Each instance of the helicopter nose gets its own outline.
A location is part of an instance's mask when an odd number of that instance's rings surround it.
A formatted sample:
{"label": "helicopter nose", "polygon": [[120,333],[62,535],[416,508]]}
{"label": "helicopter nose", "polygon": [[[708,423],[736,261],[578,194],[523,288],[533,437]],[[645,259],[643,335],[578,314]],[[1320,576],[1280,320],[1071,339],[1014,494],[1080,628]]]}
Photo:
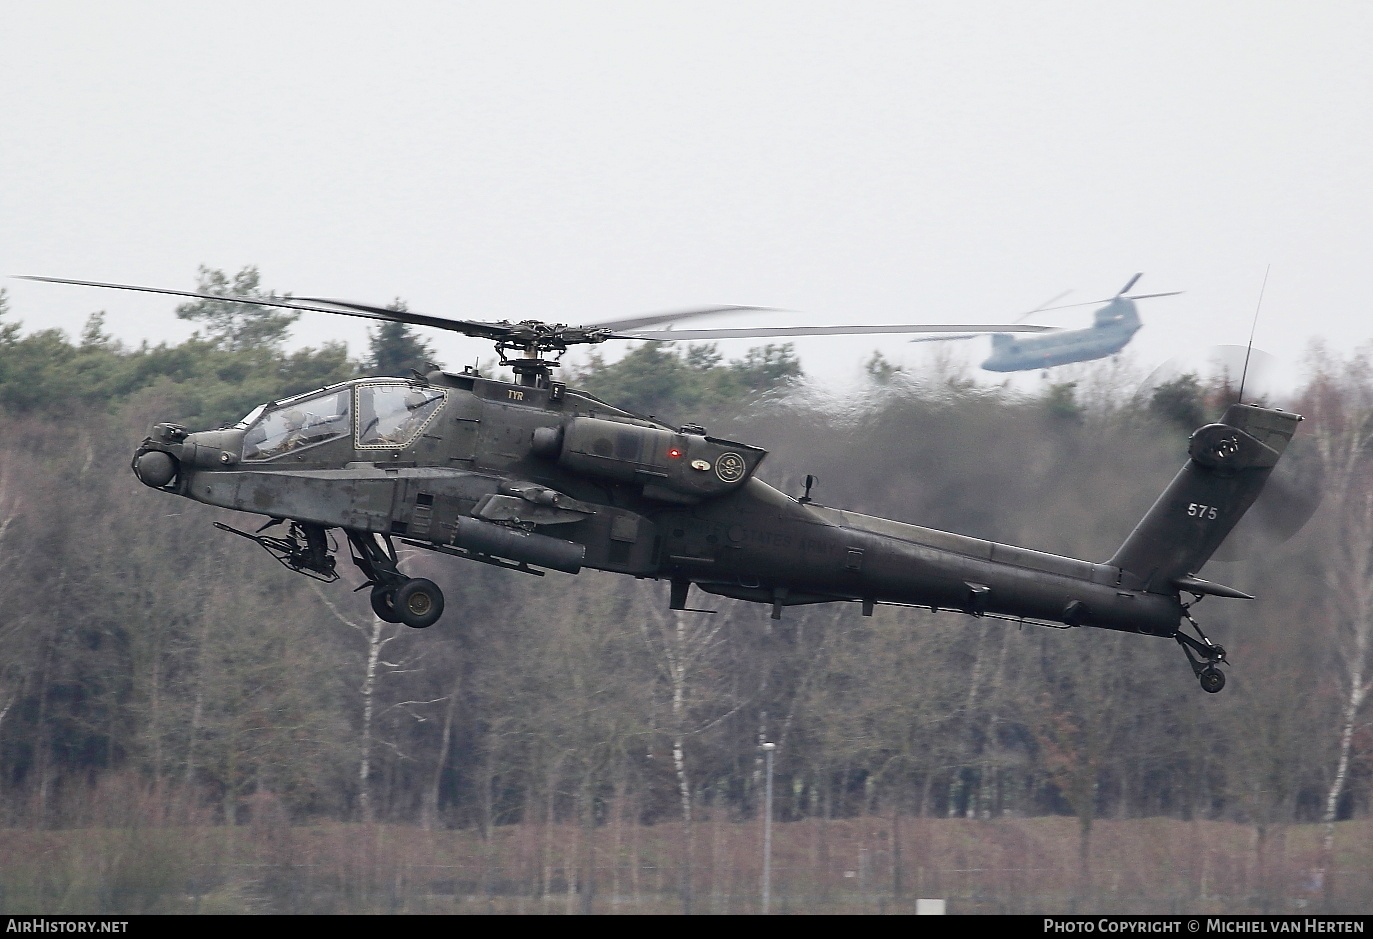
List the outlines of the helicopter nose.
{"label": "helicopter nose", "polygon": [[184,467],[213,468],[223,468],[235,465],[241,456],[244,431],[237,429],[199,432],[187,435],[180,445],[180,462]]}
{"label": "helicopter nose", "polygon": [[181,450],[181,443],[187,436],[186,428],[178,424],[164,422],[153,425],[149,435],[136,451],[132,463],[132,469],[139,480],[150,487],[159,488],[166,486],[176,477],[180,469],[178,458]]}

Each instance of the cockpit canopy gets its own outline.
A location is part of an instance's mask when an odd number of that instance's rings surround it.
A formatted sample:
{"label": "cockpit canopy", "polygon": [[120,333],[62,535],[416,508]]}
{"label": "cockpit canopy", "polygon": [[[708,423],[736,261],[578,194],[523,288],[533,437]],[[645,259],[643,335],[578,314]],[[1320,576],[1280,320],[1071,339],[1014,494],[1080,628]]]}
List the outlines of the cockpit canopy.
{"label": "cockpit canopy", "polygon": [[345,388],[333,392],[306,398],[290,400],[278,406],[266,409],[248,429],[244,441],[244,460],[266,460],[304,447],[334,439],[352,432],[352,389]]}
{"label": "cockpit canopy", "polygon": [[358,429],[356,446],[360,448],[394,448],[408,446],[430,421],[446,399],[446,391],[402,383],[367,383],[356,386],[357,399]]}
{"label": "cockpit canopy", "polygon": [[239,423],[246,428],[243,456],[245,461],[263,461],[352,434],[356,449],[396,449],[408,446],[432,419],[445,401],[447,392],[400,381],[369,381],[283,401],[257,409]]}

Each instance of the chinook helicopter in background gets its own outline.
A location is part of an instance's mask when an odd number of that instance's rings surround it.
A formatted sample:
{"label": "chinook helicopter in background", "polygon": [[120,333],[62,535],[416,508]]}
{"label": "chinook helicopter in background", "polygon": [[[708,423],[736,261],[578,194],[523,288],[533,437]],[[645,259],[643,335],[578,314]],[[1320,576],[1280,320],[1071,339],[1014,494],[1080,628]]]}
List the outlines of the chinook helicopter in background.
{"label": "chinook helicopter in background", "polygon": [[773,619],[793,605],[854,601],[869,616],[877,605],[916,606],[1057,627],[1096,627],[1172,639],[1180,645],[1205,692],[1223,689],[1225,651],[1204,635],[1190,611],[1205,596],[1253,599],[1246,593],[1195,576],[1260,494],[1302,418],[1278,409],[1238,403],[1191,435],[1186,464],[1112,557],[1098,564],[823,506],[810,500],[811,477],[797,499],[755,477],[765,449],[712,436],[696,424],[672,427],[554,381],[556,358],[572,346],[621,339],[661,340],[948,331],[1043,332],[1045,327],[855,326],[666,331],[647,327],[738,307],[718,307],[580,326],[456,320],[333,300],[244,298],[46,278],[29,278],[354,316],[442,329],[491,340],[515,382],[437,370],[410,378],[361,378],[259,406],[232,427],[195,433],[176,423],[158,423],[133,454],[132,470],[147,487],[266,518],[256,533],[215,525],[258,543],[291,570],[327,582],[339,579],[331,530],[342,532],[379,618],[423,629],[438,620],[445,604],[436,584],[401,572],[395,542],[530,574],[588,568],[668,581],[670,610],[688,611],[689,589],[772,606]]}
{"label": "chinook helicopter in background", "polygon": [[[1130,290],[1144,274],[1136,273],[1116,295],[1108,300],[1052,306],[1046,305],[1067,295],[1062,294],[1022,316],[1016,324],[1033,315],[1068,308],[1106,303],[1094,312],[1092,326],[1083,329],[1055,331],[1049,334],[1021,339],[1007,333],[991,334],[992,355],[979,365],[984,370],[996,372],[1028,371],[1098,359],[1119,353],[1132,339],[1142,326],[1135,301],[1146,299],[1180,295],[1180,291],[1128,296]],[[917,338],[911,342],[959,341],[977,338],[983,333]]]}

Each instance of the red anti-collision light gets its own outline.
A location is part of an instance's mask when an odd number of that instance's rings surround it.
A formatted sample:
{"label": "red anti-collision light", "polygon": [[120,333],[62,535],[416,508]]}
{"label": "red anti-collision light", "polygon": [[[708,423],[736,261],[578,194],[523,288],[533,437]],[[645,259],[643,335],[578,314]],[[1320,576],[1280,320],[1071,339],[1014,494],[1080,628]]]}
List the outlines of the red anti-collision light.
{"label": "red anti-collision light", "polygon": [[679,448],[675,448],[675,447],[668,450],[667,454],[669,458],[676,459],[682,457],[682,452]]}

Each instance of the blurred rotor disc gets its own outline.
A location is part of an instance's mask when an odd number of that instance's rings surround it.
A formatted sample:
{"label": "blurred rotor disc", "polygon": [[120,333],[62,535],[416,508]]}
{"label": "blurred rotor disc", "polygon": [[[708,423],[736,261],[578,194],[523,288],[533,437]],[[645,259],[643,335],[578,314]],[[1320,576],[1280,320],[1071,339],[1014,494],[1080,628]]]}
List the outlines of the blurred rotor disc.
{"label": "blurred rotor disc", "polygon": [[1321,503],[1324,490],[1320,463],[1308,442],[1307,436],[1299,430],[1271,474],[1258,498],[1213,556],[1213,560],[1226,563],[1248,559],[1272,552],[1293,538],[1315,514]]}
{"label": "blurred rotor disc", "polygon": [[1225,394],[1231,402],[1237,399],[1243,384],[1243,402],[1273,404],[1281,395],[1279,359],[1261,350],[1239,345],[1217,345],[1193,354],[1184,353],[1169,359],[1152,371],[1140,386],[1138,398],[1146,402],[1154,400],[1159,389],[1176,383],[1190,375],[1207,394]]}

